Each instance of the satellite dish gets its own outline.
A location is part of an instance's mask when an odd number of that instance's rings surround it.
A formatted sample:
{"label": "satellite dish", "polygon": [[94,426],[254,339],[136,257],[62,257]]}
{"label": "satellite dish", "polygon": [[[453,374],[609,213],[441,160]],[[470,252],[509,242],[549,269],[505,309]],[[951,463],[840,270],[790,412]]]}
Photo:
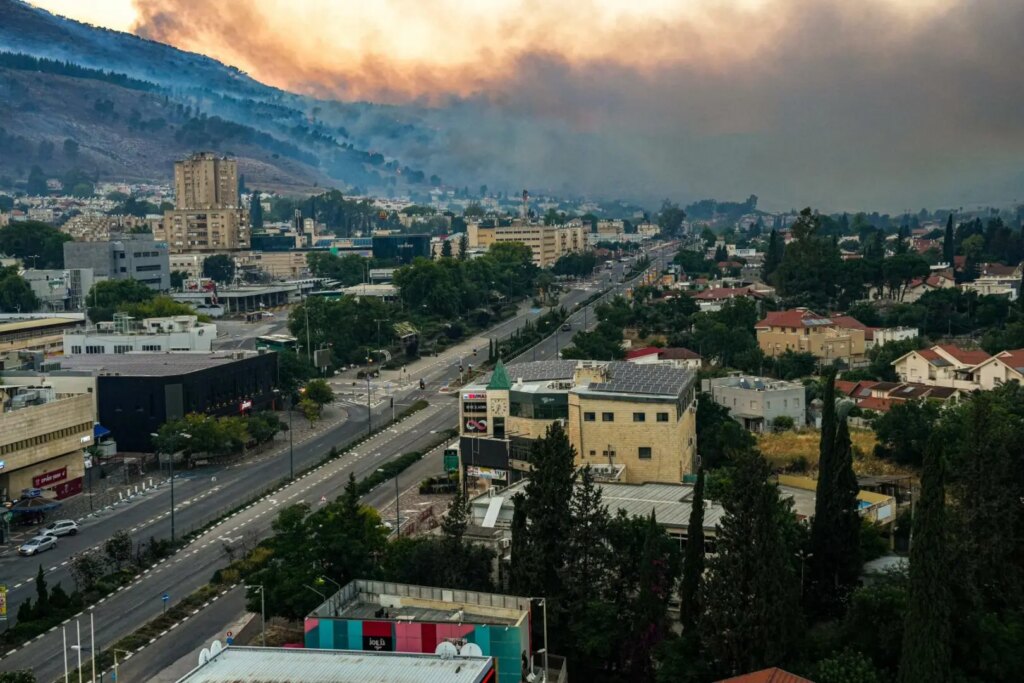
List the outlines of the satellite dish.
{"label": "satellite dish", "polygon": [[224,648],[220,641],[215,639],[211,644],[209,650],[211,658],[215,656],[221,652]]}
{"label": "satellite dish", "polygon": [[459,655],[466,657],[479,657],[484,655],[479,645],[472,643],[467,643],[462,648]]}
{"label": "satellite dish", "polygon": [[198,665],[202,666],[208,662],[210,658],[210,652],[208,648],[203,648],[199,655],[198,661]]}
{"label": "satellite dish", "polygon": [[447,641],[445,641],[438,644],[435,649],[435,654],[439,655],[443,659],[451,659],[459,654],[458,650],[455,645]]}

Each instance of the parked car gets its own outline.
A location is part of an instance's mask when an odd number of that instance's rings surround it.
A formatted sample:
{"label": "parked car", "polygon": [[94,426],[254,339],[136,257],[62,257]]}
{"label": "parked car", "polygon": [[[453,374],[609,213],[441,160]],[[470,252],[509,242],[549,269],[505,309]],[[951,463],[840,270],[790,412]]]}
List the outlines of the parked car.
{"label": "parked car", "polygon": [[76,535],[79,529],[77,523],[72,520],[58,520],[46,526],[43,530],[44,534],[53,536]]}
{"label": "parked car", "polygon": [[53,536],[47,535],[42,535],[31,538],[18,548],[18,554],[25,556],[29,556],[38,554],[42,552],[56,548],[57,539]]}
{"label": "parked car", "polygon": [[561,330],[564,331],[571,331],[572,327],[570,323],[566,322],[561,325]]}

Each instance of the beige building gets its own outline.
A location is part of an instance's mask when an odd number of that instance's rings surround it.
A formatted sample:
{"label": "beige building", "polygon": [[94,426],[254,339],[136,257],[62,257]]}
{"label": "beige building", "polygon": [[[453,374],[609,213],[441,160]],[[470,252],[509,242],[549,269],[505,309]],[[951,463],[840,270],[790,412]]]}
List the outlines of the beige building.
{"label": "beige building", "polygon": [[85,325],[82,317],[74,318],[51,317],[53,318],[38,318],[0,322],[0,353],[30,350],[42,351],[47,355],[60,355],[63,351],[63,334]]}
{"label": "beige building", "polygon": [[93,444],[93,399],[88,395],[63,396],[55,393],[52,388],[0,387],[0,500],[17,500],[24,489],[39,488],[46,496],[60,500],[81,492],[84,472],[84,449]]}
{"label": "beige building", "polygon": [[984,390],[992,390],[1006,383],[1013,381],[1024,384],[1024,348],[1000,352],[975,366],[972,371],[973,378],[978,388]]}
{"label": "beige building", "polygon": [[241,205],[238,190],[237,161],[203,152],[175,163],[175,209],[165,212],[162,223],[154,228],[154,238],[167,243],[171,253],[196,252],[211,252],[244,249],[250,246],[250,230],[248,213]]}
{"label": "beige building", "polygon": [[[905,382],[912,382],[932,386],[948,387],[970,391],[979,388],[974,375],[975,367],[992,358],[983,350],[967,350],[951,344],[933,346],[931,348],[912,351],[895,360],[892,364],[898,377]],[[988,371],[995,376],[994,369]]]}
{"label": "beige building", "polygon": [[776,357],[788,350],[809,353],[826,363],[839,359],[853,365],[864,361],[872,330],[849,316],[825,317],[804,308],[798,308],[793,310],[769,312],[766,317],[754,325],[759,345],[766,355]]}
{"label": "beige building", "polygon": [[468,245],[469,249],[488,249],[492,244],[504,242],[519,242],[531,248],[533,263],[539,267],[547,267],[553,265],[560,257],[572,252],[581,252],[587,248],[586,230],[581,223],[576,222],[561,226],[526,223],[517,220],[509,227],[483,227],[473,222],[467,226]]}
{"label": "beige building", "polygon": [[206,152],[202,152],[180,161],[175,162],[174,174],[175,178],[175,209],[183,210],[212,209],[235,209],[240,207],[238,184],[237,161]]}
{"label": "beige building", "polygon": [[463,387],[460,397],[460,458],[464,476],[477,488],[493,483],[509,485],[529,471],[530,448],[556,420],[562,423],[575,450],[577,466],[590,465],[599,479],[627,483],[680,482],[695,469],[696,454],[695,397],[695,375],[690,371],[664,366],[647,366],[628,363],[561,360],[519,363],[505,368],[499,364],[487,383]]}

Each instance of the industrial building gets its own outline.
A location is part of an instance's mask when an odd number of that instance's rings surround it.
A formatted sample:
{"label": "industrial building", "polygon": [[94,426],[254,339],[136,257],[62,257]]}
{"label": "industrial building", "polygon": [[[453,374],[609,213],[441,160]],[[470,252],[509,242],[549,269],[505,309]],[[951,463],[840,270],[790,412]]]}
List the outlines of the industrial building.
{"label": "industrial building", "polygon": [[94,279],[134,279],[158,291],[170,290],[170,271],[168,247],[165,242],[147,233],[118,235],[105,242],[64,242],[63,249],[65,267],[70,270],[91,270]]}

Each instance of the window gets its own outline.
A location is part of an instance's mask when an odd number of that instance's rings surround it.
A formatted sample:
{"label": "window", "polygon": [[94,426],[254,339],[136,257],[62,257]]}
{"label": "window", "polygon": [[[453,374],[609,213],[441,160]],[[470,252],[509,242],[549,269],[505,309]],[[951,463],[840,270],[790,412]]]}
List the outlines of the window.
{"label": "window", "polygon": [[82,347],[78,345],[73,345],[71,348],[72,354],[81,354],[82,352]]}
{"label": "window", "polygon": [[638,450],[638,455],[639,459],[652,459],[652,447],[645,447],[641,446]]}
{"label": "window", "polygon": [[614,422],[614,413],[610,412],[602,412],[602,422]]}
{"label": "window", "polygon": [[[162,350],[160,345],[146,345],[144,344],[142,348],[143,351],[154,352],[158,352]],[[188,349],[182,349],[187,350]]]}
{"label": "window", "polygon": [[595,456],[596,454],[596,450],[592,450],[594,449],[590,450],[590,456]]}
{"label": "window", "polygon": [[669,413],[665,412],[657,412],[657,422],[669,422]]}
{"label": "window", "polygon": [[102,354],[106,351],[103,346],[95,345],[87,345],[85,348],[85,354]]}
{"label": "window", "polygon": [[131,345],[114,345],[114,354],[123,354],[127,353],[131,351]]}
{"label": "window", "polygon": [[584,412],[584,422],[594,422],[596,419],[596,412]]}
{"label": "window", "polygon": [[645,413],[641,412],[633,412],[633,422],[645,422],[646,417]]}
{"label": "window", "polygon": [[119,269],[119,272],[124,273],[128,272],[127,271],[127,268],[123,266],[122,265]]}

